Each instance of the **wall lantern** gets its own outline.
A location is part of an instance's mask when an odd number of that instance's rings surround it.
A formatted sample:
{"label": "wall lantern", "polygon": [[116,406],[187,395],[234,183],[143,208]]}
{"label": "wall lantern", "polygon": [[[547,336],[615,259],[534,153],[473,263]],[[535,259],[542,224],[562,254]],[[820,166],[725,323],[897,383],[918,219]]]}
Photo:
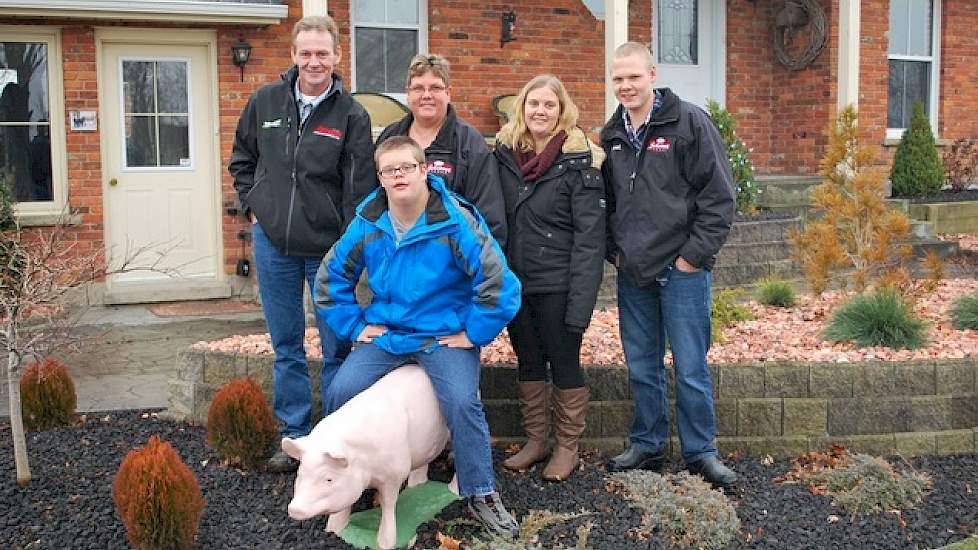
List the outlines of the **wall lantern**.
{"label": "wall lantern", "polygon": [[250,44],[245,41],[240,35],[238,40],[232,47],[232,60],[235,65],[240,67],[241,75],[241,80],[243,83],[243,78],[245,65],[249,60],[252,48]]}
{"label": "wall lantern", "polygon": [[501,20],[502,25],[501,30],[500,47],[502,47],[508,42],[516,40],[516,37],[514,36],[516,24],[516,14],[513,10],[502,13]]}

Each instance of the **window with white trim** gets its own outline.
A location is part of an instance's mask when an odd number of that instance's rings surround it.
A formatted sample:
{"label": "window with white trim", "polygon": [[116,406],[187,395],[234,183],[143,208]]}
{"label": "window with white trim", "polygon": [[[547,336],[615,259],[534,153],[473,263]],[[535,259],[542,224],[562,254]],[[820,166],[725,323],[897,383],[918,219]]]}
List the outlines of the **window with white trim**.
{"label": "window with white trim", "polygon": [[352,7],[353,30],[352,34],[353,50],[353,86],[355,91],[384,93],[404,101],[405,80],[409,63],[413,56],[426,50],[427,27],[426,0],[354,0]]}
{"label": "window with white trim", "polygon": [[5,185],[12,193],[17,214],[60,212],[66,200],[66,180],[64,174],[65,133],[59,34],[57,30],[32,27],[0,26],[0,184]]}
{"label": "window with white trim", "polygon": [[891,0],[890,5],[888,65],[889,70],[887,125],[887,138],[899,138],[910,123],[914,102],[922,102],[925,112],[929,117],[932,129],[936,134],[939,91],[939,43],[940,0]]}

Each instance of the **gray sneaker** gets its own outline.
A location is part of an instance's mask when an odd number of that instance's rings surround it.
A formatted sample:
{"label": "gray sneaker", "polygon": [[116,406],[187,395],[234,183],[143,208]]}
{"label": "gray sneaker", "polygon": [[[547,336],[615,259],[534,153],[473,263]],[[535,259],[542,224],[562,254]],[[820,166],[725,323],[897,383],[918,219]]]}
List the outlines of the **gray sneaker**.
{"label": "gray sneaker", "polygon": [[505,508],[497,491],[488,495],[468,497],[468,509],[473,516],[489,530],[500,535],[513,538],[519,534],[519,525],[516,520]]}
{"label": "gray sneaker", "polygon": [[281,450],[274,453],[267,463],[267,471],[271,473],[288,473],[295,472],[298,467],[298,461],[294,459],[283,451]]}

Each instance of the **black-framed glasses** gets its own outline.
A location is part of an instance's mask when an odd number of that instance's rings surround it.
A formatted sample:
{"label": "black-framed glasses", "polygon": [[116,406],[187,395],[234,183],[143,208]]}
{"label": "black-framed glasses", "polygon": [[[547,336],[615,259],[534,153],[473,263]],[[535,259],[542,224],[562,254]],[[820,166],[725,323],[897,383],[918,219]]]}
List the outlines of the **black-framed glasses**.
{"label": "black-framed glasses", "polygon": [[419,163],[411,163],[409,164],[402,164],[397,166],[384,168],[377,172],[380,177],[389,179],[395,176],[395,174],[400,173],[403,175],[409,175],[414,174],[419,167]]}
{"label": "black-framed glasses", "polygon": [[407,93],[417,95],[422,95],[426,93],[426,92],[432,95],[437,95],[447,92],[447,86],[438,85],[434,85],[429,87],[425,87],[420,85],[415,85],[407,88]]}

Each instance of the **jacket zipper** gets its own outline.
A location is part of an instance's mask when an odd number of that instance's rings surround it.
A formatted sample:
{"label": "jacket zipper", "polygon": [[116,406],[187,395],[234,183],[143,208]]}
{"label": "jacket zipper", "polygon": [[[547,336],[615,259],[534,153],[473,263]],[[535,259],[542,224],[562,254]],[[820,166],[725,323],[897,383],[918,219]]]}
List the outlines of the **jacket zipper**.
{"label": "jacket zipper", "polygon": [[[297,152],[302,139],[302,132],[300,131],[292,156],[292,169],[291,174],[292,186],[290,198],[290,202],[287,220],[285,243],[285,255],[289,255],[289,248],[291,225],[294,209],[294,203],[297,187],[296,168],[297,156]],[[291,129],[291,117],[288,117],[289,128]],[[291,131],[288,135],[291,136]]]}

